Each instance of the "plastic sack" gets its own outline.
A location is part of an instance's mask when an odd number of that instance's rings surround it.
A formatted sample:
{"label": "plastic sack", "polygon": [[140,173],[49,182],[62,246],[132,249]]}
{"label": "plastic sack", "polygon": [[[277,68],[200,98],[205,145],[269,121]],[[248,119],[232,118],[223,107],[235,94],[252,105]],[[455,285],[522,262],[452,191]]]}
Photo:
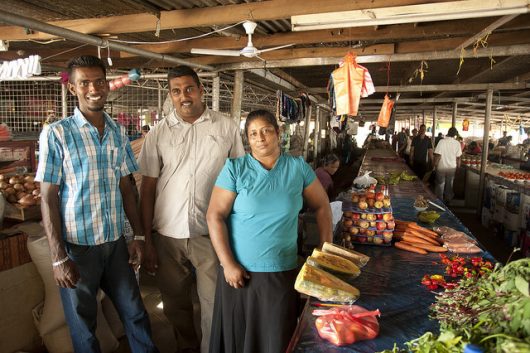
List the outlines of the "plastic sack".
{"label": "plastic sack", "polygon": [[361,176],[356,177],[353,182],[354,187],[358,189],[363,189],[367,188],[371,185],[376,185],[378,180],[374,178],[369,175],[372,171],[367,171]]}
{"label": "plastic sack", "polygon": [[385,128],[389,126],[390,118],[391,118],[392,110],[394,105],[394,101],[389,98],[386,94],[378,117],[377,124],[379,127],[383,127]]}
{"label": "plastic sack", "polygon": [[337,307],[327,310],[314,310],[312,314],[319,317],[315,320],[315,325],[317,329],[319,336],[337,346],[348,345],[361,340],[369,340],[377,337],[379,330],[379,324],[376,316],[380,316],[380,310],[369,311],[364,308],[356,306],[343,306]]}
{"label": "plastic sack", "polygon": [[433,228],[434,231],[441,235],[443,242],[444,247],[446,247],[449,251],[457,253],[466,254],[473,254],[482,252],[482,251],[475,240],[466,234],[462,232],[446,226],[442,226]]}
{"label": "plastic sack", "polygon": [[333,80],[334,88],[334,93],[336,108],[336,115],[349,115],[356,116],[358,112],[358,108],[361,96],[361,92],[363,85],[365,69],[357,65],[355,54],[349,52],[344,58],[344,64],[340,67],[333,71],[331,75]]}

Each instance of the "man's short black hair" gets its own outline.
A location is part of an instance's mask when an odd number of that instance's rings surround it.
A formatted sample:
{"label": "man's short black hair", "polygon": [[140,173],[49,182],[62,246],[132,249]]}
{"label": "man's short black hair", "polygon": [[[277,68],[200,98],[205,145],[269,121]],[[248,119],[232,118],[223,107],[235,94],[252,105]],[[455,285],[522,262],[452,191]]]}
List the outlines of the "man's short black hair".
{"label": "man's short black hair", "polygon": [[167,79],[168,77],[168,84],[171,79],[184,76],[190,76],[193,78],[197,85],[197,87],[201,87],[201,83],[199,78],[197,74],[191,67],[182,65],[183,66],[179,66],[172,68],[169,69]]}
{"label": "man's short black hair", "polygon": [[80,56],[72,59],[68,62],[67,66],[67,70],[69,79],[69,82],[72,82],[73,71],[77,68],[88,67],[99,67],[102,71],[106,78],[106,68],[103,62],[98,57],[87,55],[83,55],[85,56]]}
{"label": "man's short black hair", "polygon": [[150,126],[148,125],[143,125],[141,128],[142,131],[149,132],[150,130]]}
{"label": "man's short black hair", "polygon": [[449,137],[454,137],[459,135],[458,132],[458,130],[454,127],[450,127],[452,128],[449,128],[447,135]]}

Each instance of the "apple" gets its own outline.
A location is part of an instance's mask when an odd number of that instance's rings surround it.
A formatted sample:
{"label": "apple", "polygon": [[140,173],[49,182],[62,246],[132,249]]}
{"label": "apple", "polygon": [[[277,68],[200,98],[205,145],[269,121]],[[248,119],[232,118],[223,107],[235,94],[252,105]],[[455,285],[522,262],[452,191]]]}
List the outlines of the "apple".
{"label": "apple", "polygon": [[387,229],[389,229],[390,230],[395,228],[395,223],[394,221],[391,221],[387,222]]}
{"label": "apple", "polygon": [[365,197],[368,199],[375,199],[375,193],[373,192],[366,192]]}
{"label": "apple", "polygon": [[392,240],[393,236],[393,232],[388,231],[384,231],[383,234],[383,238],[385,243],[390,243]]}
{"label": "apple", "polygon": [[376,226],[377,230],[382,230],[386,229],[387,225],[385,222],[377,222]]}
{"label": "apple", "polygon": [[380,209],[383,207],[383,202],[381,201],[375,201],[374,206],[375,208]]}
{"label": "apple", "polygon": [[367,199],[367,203],[368,207],[373,208],[375,203],[375,199]]}
{"label": "apple", "polygon": [[343,226],[349,228],[347,227],[351,227],[353,225],[353,221],[352,220],[348,218],[344,218],[342,222]]}
{"label": "apple", "polygon": [[361,214],[360,215],[360,219],[367,219],[367,214],[363,213]]}
{"label": "apple", "polygon": [[385,197],[383,193],[381,192],[377,192],[375,195],[375,199],[378,201],[383,201]]}
{"label": "apple", "polygon": [[376,226],[376,221],[370,221],[369,223],[370,227],[375,228]]}
{"label": "apple", "polygon": [[352,212],[346,211],[347,212],[343,212],[343,217],[348,218],[352,218]]}
{"label": "apple", "polygon": [[370,213],[366,215],[366,219],[370,221],[373,221],[377,219],[375,218],[377,218],[375,214],[372,214]]}
{"label": "apple", "polygon": [[369,227],[369,222],[364,220],[359,222],[359,226],[362,228],[366,228],[365,229]]}
{"label": "apple", "polygon": [[351,218],[351,219],[355,220],[359,220],[361,217],[362,216],[358,213],[352,213]]}
{"label": "apple", "polygon": [[383,243],[383,239],[379,237],[374,237],[373,239],[373,243],[377,245],[381,245]]}
{"label": "apple", "polygon": [[366,202],[367,198],[363,196],[360,196],[359,198],[359,202],[363,202],[362,201]]}
{"label": "apple", "polygon": [[370,237],[373,237],[375,235],[375,231],[373,230],[368,229],[366,232],[366,235]]}
{"label": "apple", "polygon": [[382,219],[386,222],[387,222],[393,219],[393,217],[391,213],[386,213],[382,215]]}
{"label": "apple", "polygon": [[355,227],[351,227],[353,228],[350,228],[350,234],[355,235],[357,235],[359,232],[359,228]]}
{"label": "apple", "polygon": [[357,237],[357,242],[362,243],[368,242],[367,241],[367,237],[361,236],[362,237]]}
{"label": "apple", "polygon": [[359,196],[356,194],[352,194],[352,198],[351,199],[352,203],[358,203],[359,201]]}
{"label": "apple", "polygon": [[359,201],[358,206],[359,209],[363,210],[368,208],[368,205],[366,201]]}
{"label": "apple", "polygon": [[389,206],[390,208],[391,204],[390,198],[385,198],[384,200],[383,198],[383,203],[384,207],[388,208]]}

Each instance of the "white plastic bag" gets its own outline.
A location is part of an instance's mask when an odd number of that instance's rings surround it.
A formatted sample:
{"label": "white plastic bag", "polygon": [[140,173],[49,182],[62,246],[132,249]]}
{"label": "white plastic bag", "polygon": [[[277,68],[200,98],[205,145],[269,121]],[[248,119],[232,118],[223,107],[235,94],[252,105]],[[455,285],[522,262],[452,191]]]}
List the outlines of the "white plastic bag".
{"label": "white plastic bag", "polygon": [[378,180],[374,178],[369,175],[372,171],[367,171],[361,176],[355,178],[353,182],[353,186],[358,189],[365,189],[369,187],[371,184],[376,185]]}

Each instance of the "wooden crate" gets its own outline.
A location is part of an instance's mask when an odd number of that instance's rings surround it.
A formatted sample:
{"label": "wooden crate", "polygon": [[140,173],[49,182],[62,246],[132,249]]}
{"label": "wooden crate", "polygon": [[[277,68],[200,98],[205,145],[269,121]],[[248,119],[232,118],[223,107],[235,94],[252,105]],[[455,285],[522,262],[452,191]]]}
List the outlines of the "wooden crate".
{"label": "wooden crate", "polygon": [[42,218],[41,214],[40,205],[27,206],[23,206],[18,204],[14,204],[7,202],[5,203],[4,218],[22,221],[33,220],[39,220]]}
{"label": "wooden crate", "polygon": [[31,262],[31,257],[27,249],[27,240],[28,236],[24,233],[20,233],[15,235],[6,237],[0,239],[0,271],[6,270],[22,265],[26,263]]}

